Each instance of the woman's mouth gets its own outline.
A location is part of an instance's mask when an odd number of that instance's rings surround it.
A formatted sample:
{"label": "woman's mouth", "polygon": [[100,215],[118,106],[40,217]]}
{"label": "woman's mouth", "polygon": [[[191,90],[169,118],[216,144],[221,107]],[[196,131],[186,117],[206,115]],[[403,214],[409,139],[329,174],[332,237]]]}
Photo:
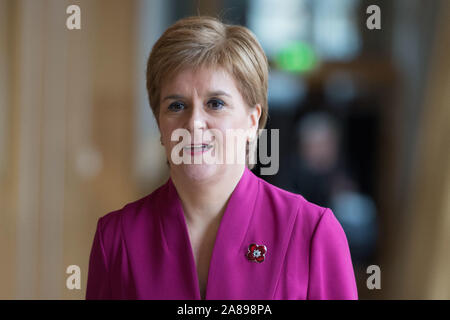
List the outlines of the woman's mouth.
{"label": "woman's mouth", "polygon": [[211,144],[191,144],[191,145],[183,147],[183,150],[187,152],[192,155],[201,154],[207,152],[213,148],[213,145]]}

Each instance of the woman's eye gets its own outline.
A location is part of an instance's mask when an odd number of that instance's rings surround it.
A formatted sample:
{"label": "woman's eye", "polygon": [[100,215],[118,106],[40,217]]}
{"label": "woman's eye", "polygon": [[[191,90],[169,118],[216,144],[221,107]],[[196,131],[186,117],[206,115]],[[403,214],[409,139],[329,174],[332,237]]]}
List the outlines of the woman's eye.
{"label": "woman's eye", "polygon": [[223,101],[217,99],[213,99],[208,102],[208,105],[210,105],[212,109],[222,109],[225,104]]}
{"label": "woman's eye", "polygon": [[169,110],[177,112],[178,111],[182,110],[184,107],[183,103],[177,102],[175,102],[169,105]]}

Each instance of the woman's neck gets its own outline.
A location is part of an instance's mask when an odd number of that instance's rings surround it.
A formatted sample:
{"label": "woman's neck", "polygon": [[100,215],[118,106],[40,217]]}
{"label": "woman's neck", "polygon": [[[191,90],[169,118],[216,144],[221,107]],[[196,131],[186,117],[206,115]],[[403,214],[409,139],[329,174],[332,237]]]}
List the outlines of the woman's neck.
{"label": "woman's neck", "polygon": [[194,181],[182,172],[181,173],[175,170],[171,171],[171,178],[181,200],[185,217],[188,223],[192,225],[200,225],[209,224],[212,220],[220,219],[224,212],[229,199],[233,191],[244,173],[245,167],[231,167],[219,176],[212,177],[206,181]]}

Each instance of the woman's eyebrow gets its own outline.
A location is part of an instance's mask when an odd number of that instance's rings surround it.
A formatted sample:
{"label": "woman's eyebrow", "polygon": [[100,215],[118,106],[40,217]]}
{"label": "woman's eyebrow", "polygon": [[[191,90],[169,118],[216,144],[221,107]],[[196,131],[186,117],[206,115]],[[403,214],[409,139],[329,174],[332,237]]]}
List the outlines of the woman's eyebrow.
{"label": "woman's eyebrow", "polygon": [[168,96],[167,96],[163,98],[163,101],[170,99],[182,99],[185,97],[182,95],[177,94],[173,94]]}
{"label": "woman's eyebrow", "polygon": [[208,96],[227,96],[231,98],[231,95],[227,93],[226,92],[221,90],[216,90],[218,91],[213,91],[208,93]]}

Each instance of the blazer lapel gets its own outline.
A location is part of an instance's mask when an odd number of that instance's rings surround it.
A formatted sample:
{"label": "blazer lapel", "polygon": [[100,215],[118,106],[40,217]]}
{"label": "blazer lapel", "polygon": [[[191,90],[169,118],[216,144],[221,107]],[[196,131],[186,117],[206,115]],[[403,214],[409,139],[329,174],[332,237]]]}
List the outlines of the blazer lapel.
{"label": "blazer lapel", "polygon": [[130,258],[129,263],[134,280],[137,299],[168,300],[187,300],[200,299],[195,266],[192,256],[189,238],[186,238],[187,231],[184,222],[176,191],[170,179],[166,183],[150,195],[146,200],[145,204],[134,213],[132,217],[124,218],[124,235],[127,252]]}
{"label": "blazer lapel", "polygon": [[[223,217],[218,231],[211,261],[206,294],[206,299],[272,299],[281,270],[295,217],[296,208],[287,209],[285,214],[278,214],[275,210],[278,205],[276,198],[271,198],[267,192],[268,186],[272,187],[253,174],[249,169],[245,167],[244,175],[233,192]],[[247,255],[249,247],[253,243],[266,246],[267,250],[264,261],[259,263],[248,259]],[[281,204],[279,209],[284,209]]]}

